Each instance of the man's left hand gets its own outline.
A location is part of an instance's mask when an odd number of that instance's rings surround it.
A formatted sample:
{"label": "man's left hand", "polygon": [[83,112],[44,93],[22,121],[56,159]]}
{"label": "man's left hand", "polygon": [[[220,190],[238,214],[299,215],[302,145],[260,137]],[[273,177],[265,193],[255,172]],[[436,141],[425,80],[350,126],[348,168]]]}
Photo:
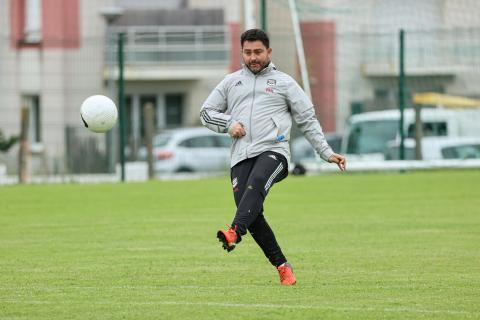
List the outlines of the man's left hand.
{"label": "man's left hand", "polygon": [[328,160],[331,163],[336,163],[341,171],[345,171],[346,169],[346,158],[343,156],[339,154],[334,153],[333,156],[332,154]]}

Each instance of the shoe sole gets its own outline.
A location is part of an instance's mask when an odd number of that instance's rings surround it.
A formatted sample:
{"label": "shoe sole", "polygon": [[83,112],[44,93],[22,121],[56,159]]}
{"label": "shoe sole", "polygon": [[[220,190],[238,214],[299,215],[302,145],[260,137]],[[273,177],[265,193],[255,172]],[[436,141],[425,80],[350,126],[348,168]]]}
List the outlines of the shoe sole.
{"label": "shoe sole", "polygon": [[228,252],[232,251],[235,247],[235,244],[232,245],[228,243],[226,238],[223,232],[219,231],[217,233],[217,237],[220,243],[221,241],[222,245],[222,246],[224,250],[228,250],[226,251]]}

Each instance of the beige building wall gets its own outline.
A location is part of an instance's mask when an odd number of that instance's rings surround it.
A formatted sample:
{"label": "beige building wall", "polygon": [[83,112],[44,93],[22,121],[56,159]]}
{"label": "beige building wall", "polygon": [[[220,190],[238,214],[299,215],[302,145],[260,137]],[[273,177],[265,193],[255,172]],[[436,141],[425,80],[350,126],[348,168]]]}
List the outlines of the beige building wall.
{"label": "beige building wall", "polygon": [[[4,133],[9,136],[13,134],[18,134],[18,128],[20,121],[20,100],[17,96],[19,79],[17,69],[17,61],[22,59],[11,50],[9,33],[10,27],[10,5],[9,1],[0,1],[0,88],[0,127]],[[38,65],[36,65],[36,71],[32,65],[32,72],[38,72]]]}
{"label": "beige building wall", "polygon": [[189,0],[188,3],[189,8],[195,9],[224,8],[225,16],[225,20],[227,23],[236,22],[241,22],[241,14],[242,10],[243,0]]}
{"label": "beige building wall", "polygon": [[467,37],[471,36],[477,39],[477,41],[472,43],[473,47],[469,50],[474,50],[475,46],[477,49],[476,54],[472,52],[472,53],[469,59],[472,62],[470,67],[466,68],[460,68],[457,80],[452,83],[448,88],[449,93],[467,95],[471,97],[480,98],[480,50],[478,50],[478,39],[480,31],[480,1],[472,0],[449,0],[444,2],[443,11],[443,19],[446,28],[470,28],[470,31],[462,37]]}
{"label": "beige building wall", "polygon": [[[47,160],[49,173],[56,170],[64,171],[65,142],[65,125],[81,127],[79,109],[82,101],[88,96],[95,93],[103,93],[102,69],[103,65],[103,45],[105,29],[103,18],[99,14],[100,7],[113,1],[84,0],[80,2],[80,47],[71,49],[57,48],[31,48],[15,49],[11,48],[8,39],[10,31],[9,21],[10,1],[2,1],[0,5],[2,32],[0,67],[2,71],[2,82],[5,86],[1,88],[0,103],[1,109],[0,126],[9,134],[17,134],[19,130],[20,108],[22,104],[21,97],[25,95],[36,95],[40,96],[41,144],[32,146],[32,150],[43,150],[42,154],[33,157],[40,156]],[[16,166],[16,150],[12,150],[12,154],[9,158],[9,170]]]}

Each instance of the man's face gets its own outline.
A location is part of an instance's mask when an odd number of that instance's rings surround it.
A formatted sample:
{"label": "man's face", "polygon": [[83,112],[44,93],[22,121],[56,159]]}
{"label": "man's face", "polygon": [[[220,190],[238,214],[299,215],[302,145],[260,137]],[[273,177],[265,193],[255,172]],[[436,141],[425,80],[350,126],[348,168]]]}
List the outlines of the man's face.
{"label": "man's face", "polygon": [[243,60],[246,66],[255,74],[262,70],[267,66],[270,61],[270,58],[272,50],[271,48],[266,48],[264,44],[261,41],[258,40],[254,41],[244,41],[242,51]]}

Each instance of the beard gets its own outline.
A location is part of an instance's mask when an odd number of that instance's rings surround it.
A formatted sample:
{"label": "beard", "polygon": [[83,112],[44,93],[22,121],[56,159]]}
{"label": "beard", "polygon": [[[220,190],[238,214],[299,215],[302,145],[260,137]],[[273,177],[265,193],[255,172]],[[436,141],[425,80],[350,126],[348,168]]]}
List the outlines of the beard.
{"label": "beard", "polygon": [[250,71],[255,74],[263,70],[270,62],[270,60],[265,60],[267,61],[257,61],[246,64]]}

